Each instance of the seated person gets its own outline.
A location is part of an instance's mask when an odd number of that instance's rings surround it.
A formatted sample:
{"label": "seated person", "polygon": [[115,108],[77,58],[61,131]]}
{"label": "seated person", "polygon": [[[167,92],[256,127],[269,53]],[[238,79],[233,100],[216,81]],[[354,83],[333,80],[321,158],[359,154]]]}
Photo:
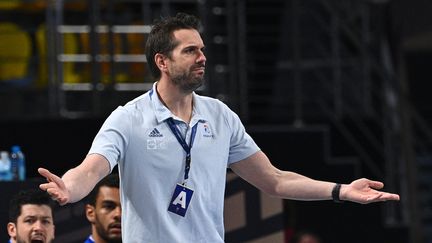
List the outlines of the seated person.
{"label": "seated person", "polygon": [[122,243],[121,234],[121,211],[119,187],[119,178],[117,174],[110,174],[101,180],[94,188],[87,198],[88,202],[86,206],[86,215],[88,220],[92,226],[92,232],[91,234],[84,243]]}
{"label": "seated person", "polygon": [[35,190],[22,190],[12,197],[9,207],[9,222],[7,225],[7,230],[10,237],[10,243],[29,243],[33,242],[44,243],[51,243],[54,238],[55,229],[53,217],[53,201],[46,192],[37,189]]}

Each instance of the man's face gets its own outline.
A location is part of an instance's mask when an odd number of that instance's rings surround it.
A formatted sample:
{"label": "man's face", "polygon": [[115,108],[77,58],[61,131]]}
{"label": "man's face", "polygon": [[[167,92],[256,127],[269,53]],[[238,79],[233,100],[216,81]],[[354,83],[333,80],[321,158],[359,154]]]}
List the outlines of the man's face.
{"label": "man's face", "polygon": [[52,211],[50,207],[46,205],[40,205],[29,204],[21,206],[21,213],[17,220],[16,224],[12,222],[8,223],[8,231],[9,235],[14,242],[21,243],[49,243],[53,241],[55,228],[53,222]]}
{"label": "man's face", "polygon": [[178,85],[183,91],[188,92],[194,91],[202,85],[204,81],[205,66],[206,58],[203,52],[204,48],[203,42],[198,31],[191,29],[182,29],[180,30],[174,31],[174,37],[178,44],[172,52],[171,56],[168,60],[168,72],[170,77],[174,84]]}
{"label": "man's face", "polygon": [[86,211],[88,220],[92,223],[92,230],[93,238],[98,238],[102,239],[106,242],[121,242],[121,206],[120,202],[119,189],[117,188],[103,186],[98,189],[100,190],[96,199],[96,203],[95,207],[91,205],[87,205]]}

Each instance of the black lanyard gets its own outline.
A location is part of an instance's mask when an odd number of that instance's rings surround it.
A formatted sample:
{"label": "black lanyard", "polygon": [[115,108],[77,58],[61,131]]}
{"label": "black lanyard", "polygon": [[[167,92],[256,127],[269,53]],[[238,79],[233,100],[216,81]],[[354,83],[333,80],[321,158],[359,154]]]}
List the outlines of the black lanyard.
{"label": "black lanyard", "polygon": [[178,128],[175,123],[173,118],[169,118],[166,120],[171,130],[186,153],[186,157],[184,181],[188,180],[188,176],[191,164],[191,149],[193,144],[197,129],[197,126],[200,121],[195,124],[192,128],[189,146],[186,142]]}

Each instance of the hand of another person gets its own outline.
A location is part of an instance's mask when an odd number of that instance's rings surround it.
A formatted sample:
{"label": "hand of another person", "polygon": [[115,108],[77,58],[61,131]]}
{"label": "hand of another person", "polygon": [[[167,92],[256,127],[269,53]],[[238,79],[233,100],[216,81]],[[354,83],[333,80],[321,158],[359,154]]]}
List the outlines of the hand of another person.
{"label": "hand of another person", "polygon": [[64,181],[59,177],[46,169],[42,168],[38,169],[39,174],[45,177],[48,182],[49,183],[44,183],[39,185],[39,188],[45,191],[50,195],[52,199],[58,201],[59,205],[64,205],[68,203],[70,199],[70,194],[68,190],[65,185]]}
{"label": "hand of another person", "polygon": [[400,198],[398,194],[388,193],[389,192],[377,191],[383,188],[384,184],[382,182],[369,180],[369,179],[362,178],[354,181],[347,185],[342,185],[340,193],[340,199],[343,200],[355,202],[363,204],[366,204],[374,202],[384,201],[391,200],[399,200]]}

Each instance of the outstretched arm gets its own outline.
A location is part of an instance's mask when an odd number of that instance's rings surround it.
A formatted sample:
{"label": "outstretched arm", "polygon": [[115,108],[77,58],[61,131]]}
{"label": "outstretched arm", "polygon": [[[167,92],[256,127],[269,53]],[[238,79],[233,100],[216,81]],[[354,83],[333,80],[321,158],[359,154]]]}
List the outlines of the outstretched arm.
{"label": "outstretched arm", "polygon": [[47,183],[40,184],[40,189],[47,191],[54,200],[58,201],[60,205],[76,202],[83,198],[91,191],[98,181],[99,181],[108,174],[110,170],[109,163],[103,155],[95,154],[91,154],[86,157],[80,165],[67,171],[61,178],[44,168],[39,168],[38,172],[47,179]]}
{"label": "outstretched arm", "polygon": [[[282,171],[274,167],[263,152],[260,151],[247,158],[231,165],[231,169],[237,174],[244,179],[261,190],[273,196],[289,199],[302,200],[328,200],[332,199],[332,193],[335,183],[323,181],[315,180],[293,172],[287,171]],[[383,188],[383,183],[376,181],[372,181],[364,178],[353,181],[349,184],[343,184],[340,189],[339,199],[365,204],[373,202],[391,200],[399,200],[399,195],[385,192],[378,190]]]}

